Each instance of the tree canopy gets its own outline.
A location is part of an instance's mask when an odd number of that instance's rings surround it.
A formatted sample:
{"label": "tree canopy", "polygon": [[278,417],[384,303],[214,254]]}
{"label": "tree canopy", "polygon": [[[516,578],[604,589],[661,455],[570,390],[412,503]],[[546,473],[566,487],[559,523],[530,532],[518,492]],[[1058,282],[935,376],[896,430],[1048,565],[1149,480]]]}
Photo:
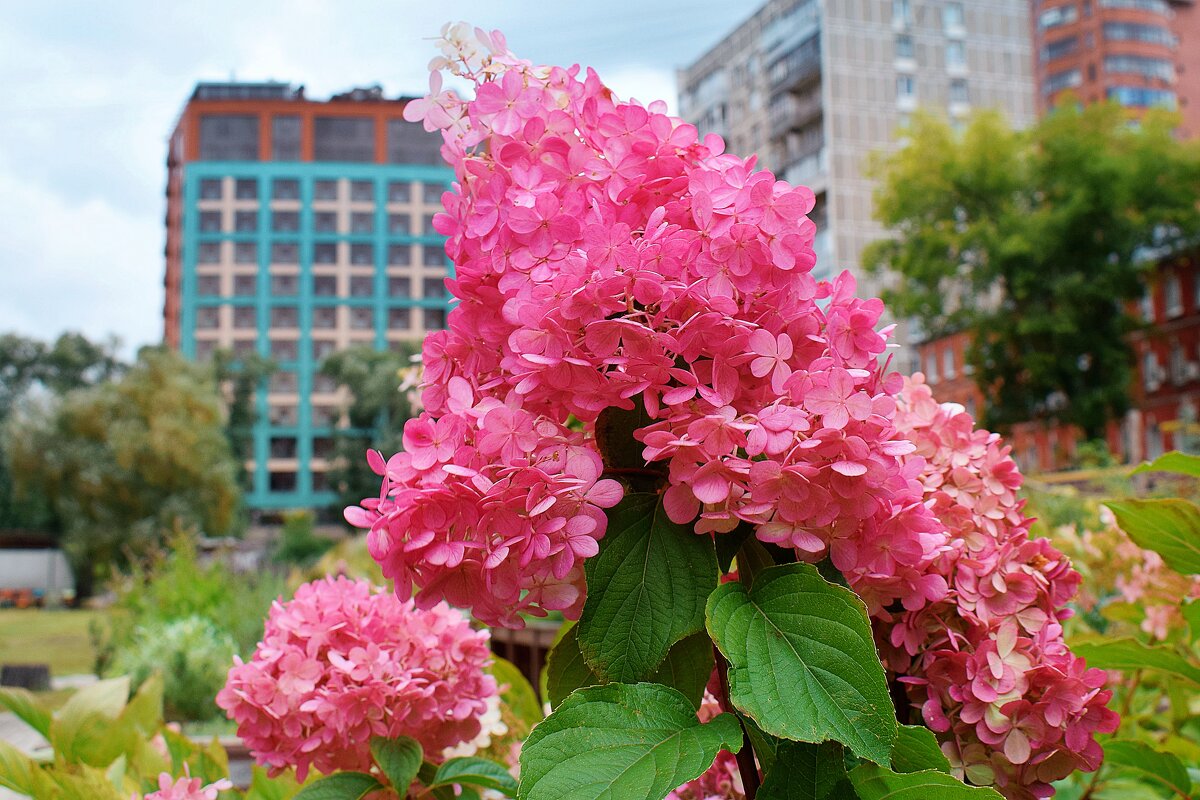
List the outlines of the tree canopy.
{"label": "tree canopy", "polygon": [[1026,131],[1014,131],[998,113],[979,113],[961,135],[933,114],[915,115],[904,147],[876,161],[876,216],[896,234],[869,247],[863,259],[870,270],[893,272],[896,280],[885,296],[896,315],[917,318],[931,337],[967,330],[973,343],[968,355],[975,379],[989,401],[985,422],[999,429],[1017,421],[1052,418],[1079,425],[1091,438],[1101,433],[1107,420],[1125,411],[1133,365],[1125,335],[1137,325],[1125,312],[1125,302],[1141,294],[1143,275],[1160,256],[1196,245],[1200,230],[1200,144],[1179,142],[1172,134],[1173,116],[1151,112],[1136,126],[1117,105],[1063,105]]}

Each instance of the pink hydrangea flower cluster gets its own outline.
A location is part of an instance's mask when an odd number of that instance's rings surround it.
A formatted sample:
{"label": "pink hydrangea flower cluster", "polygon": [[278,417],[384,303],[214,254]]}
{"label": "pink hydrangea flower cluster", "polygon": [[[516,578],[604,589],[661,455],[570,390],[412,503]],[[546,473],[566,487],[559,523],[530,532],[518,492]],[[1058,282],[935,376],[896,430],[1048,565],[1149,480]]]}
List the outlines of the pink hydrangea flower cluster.
{"label": "pink hydrangea flower cluster", "polygon": [[[233,784],[227,778],[207,785],[202,785],[201,779],[185,776],[176,780],[168,773],[163,772],[159,776],[158,781],[159,789],[144,796],[143,800],[217,800],[219,792],[233,788]],[[138,795],[134,794],[130,800],[138,800]]]}
{"label": "pink hydrangea flower cluster", "polygon": [[1062,622],[1071,612],[1064,607],[1079,587],[1080,576],[1047,540],[1029,538],[1029,524],[1016,493],[1022,483],[1020,473],[998,435],[974,428],[973,420],[960,406],[938,405],[920,373],[904,383],[895,424],[917,444],[909,463],[918,467],[927,503],[948,528],[948,548],[929,566],[952,590],[943,600],[915,609],[876,614],[875,628],[886,664],[908,685],[910,697],[930,728],[940,734],[952,762],[973,784],[993,784],[1011,799],[1052,796],[1050,783],[1077,769],[1096,770],[1103,754],[1093,735],[1115,731],[1119,717],[1105,706],[1111,697],[1103,670],[1089,669],[1064,644]]}
{"label": "pink hydrangea flower cluster", "polygon": [[484,671],[491,658],[486,631],[475,631],[461,614],[442,603],[423,611],[366,581],[343,578],[317,580],[300,587],[291,601],[273,603],[261,643],[249,663],[237,659],[216,701],[238,725],[238,732],[257,760],[274,775],[293,765],[302,781],[311,767],[324,774],[339,770],[369,770],[372,763],[369,745],[371,737],[409,736],[419,741],[428,756],[436,759],[443,750],[480,734],[480,717],[498,691],[495,679]]}
{"label": "pink hydrangea flower cluster", "polygon": [[830,283],[813,279],[813,192],[775,179],[751,160],[724,153],[722,141],[664,113],[664,104],[617,100],[592,71],[534,66],[508,53],[502,35],[451,25],[435,64],[475,84],[470,102],[443,88],[435,70],[429,97],[409,104],[405,115],[441,132],[458,180],[435,220],[456,266],[449,328],[426,338],[424,412],[404,429],[405,451],[388,459],[373,453],[370,462],[384,478],[380,495],[346,511],[349,522],[369,530],[369,547],[403,595],[415,584],[419,605],[445,599],[491,624],[521,625],[520,613],[556,609],[577,617],[583,602],[582,560],[596,553],[605,529],[604,509],[620,501],[621,485],[603,477],[595,423],[604,410],[642,408],[650,419],[635,433],[649,467],[669,482],[664,501],[671,517],[704,533],[728,531],[744,520],[765,540],[797,549],[813,562],[830,554],[877,611],[897,600],[914,609],[946,596],[946,583],[926,569],[946,537],[921,500],[921,486],[900,458],[913,449],[892,425],[899,379],[880,365],[889,329],[877,329],[884,305],[855,297],[855,281],[845,272]]}

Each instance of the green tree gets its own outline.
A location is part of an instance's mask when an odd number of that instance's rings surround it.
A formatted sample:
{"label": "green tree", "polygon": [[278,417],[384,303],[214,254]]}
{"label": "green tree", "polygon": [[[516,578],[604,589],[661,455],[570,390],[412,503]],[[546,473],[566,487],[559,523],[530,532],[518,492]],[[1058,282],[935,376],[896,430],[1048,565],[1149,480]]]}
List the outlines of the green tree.
{"label": "green tree", "polygon": [[229,350],[218,350],[214,355],[213,366],[217,383],[224,389],[224,398],[227,411],[226,434],[234,457],[237,463],[239,485],[248,489],[249,476],[245,468],[246,462],[253,457],[253,429],[258,417],[255,401],[257,392],[278,369],[275,361],[256,353],[244,356],[236,356]]}
{"label": "green tree", "polygon": [[161,348],[142,348],[134,365],[120,378],[69,392],[58,399],[22,407],[8,422],[9,462],[18,491],[31,491],[46,496],[63,529],[63,546],[75,568],[78,591],[86,597],[97,577],[160,544],[166,532],[183,527],[218,536],[235,532],[241,498],[236,478],[237,466],[226,437],[220,396],[211,370]]}
{"label": "green tree", "polygon": [[41,530],[55,534],[61,527],[46,496],[37,492],[27,491],[16,494],[4,454],[7,446],[3,432],[4,424],[30,393],[60,394],[109,379],[125,368],[116,356],[117,343],[115,339],[101,343],[90,341],[80,333],[68,332],[61,335],[51,344],[13,333],[0,335],[0,528]]}
{"label": "green tree", "polygon": [[379,493],[379,479],[367,465],[365,454],[368,449],[378,449],[388,454],[402,450],[401,441],[404,423],[413,415],[413,409],[406,395],[399,390],[402,370],[411,366],[411,356],[418,352],[419,343],[412,343],[401,350],[379,351],[363,346],[350,348],[333,354],[323,361],[320,368],[321,372],[349,390],[352,399],[347,409],[349,427],[337,430],[334,445],[334,465],[330,472],[330,483],[338,493],[338,509],[359,502],[364,498]]}
{"label": "green tree", "polygon": [[1079,425],[1090,439],[1101,435],[1107,421],[1127,409],[1132,360],[1125,335],[1137,325],[1125,312],[1125,303],[1142,292],[1142,274],[1161,256],[1195,244],[1200,233],[1200,145],[1175,140],[1171,115],[1151,113],[1134,127],[1121,108],[1106,103],[1082,108],[1066,103],[1027,131],[1016,132],[996,113],[979,113],[960,136],[932,114],[915,115],[906,146],[874,163],[880,183],[876,196],[877,217],[897,235],[870,247],[863,257],[870,270],[892,270],[897,279],[887,298],[897,316],[916,317],[932,336],[967,330],[974,341],[968,355],[978,385],[990,399],[986,424],[1001,428],[1023,419],[1055,419]]}

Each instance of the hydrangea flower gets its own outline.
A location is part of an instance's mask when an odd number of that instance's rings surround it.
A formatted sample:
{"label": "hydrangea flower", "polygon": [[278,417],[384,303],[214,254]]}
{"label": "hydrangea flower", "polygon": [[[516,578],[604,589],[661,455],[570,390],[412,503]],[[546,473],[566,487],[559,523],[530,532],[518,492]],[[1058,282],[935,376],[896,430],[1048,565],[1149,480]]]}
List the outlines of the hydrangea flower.
{"label": "hydrangea flower", "polygon": [[[192,778],[186,775],[176,780],[168,773],[163,772],[159,776],[158,781],[159,789],[144,796],[143,800],[217,800],[219,792],[233,788],[233,784],[226,779],[202,786],[202,781],[198,778]],[[134,794],[130,800],[138,800],[138,795]]]}
{"label": "hydrangea flower", "polygon": [[262,641],[248,663],[237,659],[216,702],[238,725],[238,731],[256,759],[274,775],[293,765],[302,781],[311,767],[324,774],[339,770],[370,770],[371,764],[370,737],[412,736],[432,756],[481,734],[480,719],[498,693],[496,682],[484,669],[490,660],[487,631],[475,631],[461,614],[442,603],[424,610],[366,582],[339,577],[320,580],[300,586],[292,600],[272,605]]}

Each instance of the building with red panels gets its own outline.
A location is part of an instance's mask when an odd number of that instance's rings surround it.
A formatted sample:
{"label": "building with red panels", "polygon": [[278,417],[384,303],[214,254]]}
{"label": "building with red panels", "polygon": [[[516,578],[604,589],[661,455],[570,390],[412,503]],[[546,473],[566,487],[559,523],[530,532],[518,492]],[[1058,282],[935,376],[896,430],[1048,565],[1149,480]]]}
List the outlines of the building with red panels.
{"label": "building with red panels", "polygon": [[268,357],[279,367],[255,398],[257,419],[249,449],[247,505],[257,510],[324,507],[337,496],[330,482],[334,436],[349,396],[319,369],[327,355],[347,348],[406,349],[431,330],[445,327],[449,301],[445,281],[452,270],[432,221],[454,174],[440,159],[441,137],[403,119],[404,99],[387,99],[378,87],[357,89],[317,102],[287,83],[233,83],[199,83],[188,101],[170,138],[168,162],[164,340],[188,357],[203,362],[219,350]]}
{"label": "building with red panels", "polygon": [[1063,93],[1069,91],[1086,104],[1110,99],[1139,113],[1154,106],[1182,112],[1184,136],[1200,136],[1200,53],[1200,16],[1193,0],[1032,0],[1031,23],[1035,57],[1034,71],[1039,108],[1043,113],[1054,105]]}

